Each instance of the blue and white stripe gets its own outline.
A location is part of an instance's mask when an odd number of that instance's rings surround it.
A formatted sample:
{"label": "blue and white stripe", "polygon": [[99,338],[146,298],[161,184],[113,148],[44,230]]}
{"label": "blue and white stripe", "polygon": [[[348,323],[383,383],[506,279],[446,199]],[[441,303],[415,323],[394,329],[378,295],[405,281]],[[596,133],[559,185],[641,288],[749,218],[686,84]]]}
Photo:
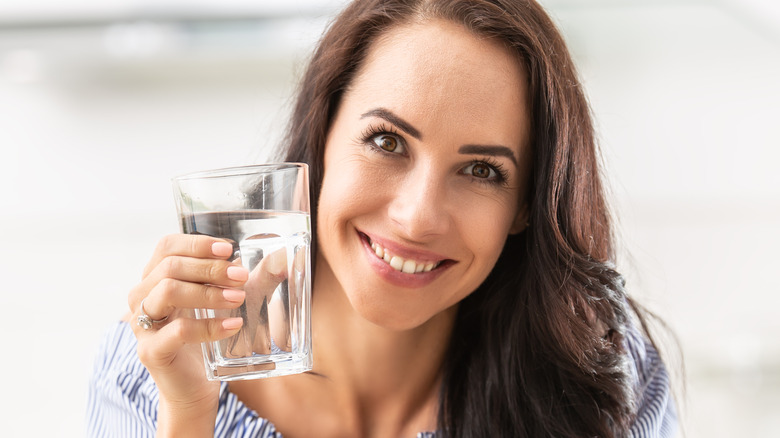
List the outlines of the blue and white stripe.
{"label": "blue and white stripe", "polygon": [[[153,438],[155,434],[159,401],[159,394],[152,378],[137,356],[136,350],[137,344],[129,324],[121,322],[111,327],[100,346],[90,381],[87,411],[87,436],[104,438],[119,437],[128,437]],[[220,388],[219,405],[214,433],[214,437],[271,438],[281,438],[272,423],[260,417],[238,400],[236,396],[229,391],[227,384],[223,382]]]}
{"label": "blue and white stripe", "polygon": [[[121,437],[153,438],[155,434],[159,394],[153,380],[137,356],[135,337],[128,323],[121,321],[110,328],[99,348],[90,382],[87,411],[87,436],[104,438]],[[677,420],[673,401],[671,397],[669,376],[656,350],[637,331],[629,331],[626,337],[627,348],[633,361],[630,361],[640,400],[638,415],[631,429],[630,438],[671,438],[676,432]],[[214,437],[247,438],[281,438],[274,425],[243,404],[229,389],[224,381],[220,387],[219,404],[214,432]],[[418,434],[418,438],[435,438],[435,433],[426,432]]]}
{"label": "blue and white stripe", "polygon": [[87,435],[93,437],[154,437],[159,399],[157,390],[146,369],[137,358],[135,337],[127,323],[119,323],[111,328],[101,343],[90,382],[87,412]]}
{"label": "blue and white stripe", "polygon": [[630,430],[629,437],[636,438],[652,437],[657,438],[671,438],[677,433],[677,419],[674,401],[671,394],[669,375],[657,351],[649,341],[640,333],[636,330],[629,330],[626,335],[627,350],[633,360],[629,361],[636,384],[636,391],[639,397],[639,407],[637,416]]}

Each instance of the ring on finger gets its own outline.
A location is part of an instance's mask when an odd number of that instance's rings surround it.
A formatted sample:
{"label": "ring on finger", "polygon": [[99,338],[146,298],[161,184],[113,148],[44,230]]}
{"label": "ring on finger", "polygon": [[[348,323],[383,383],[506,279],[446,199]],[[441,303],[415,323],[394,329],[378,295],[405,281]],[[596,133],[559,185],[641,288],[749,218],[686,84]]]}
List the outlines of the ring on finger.
{"label": "ring on finger", "polygon": [[139,314],[137,318],[137,323],[142,329],[147,330],[151,329],[154,324],[163,322],[167,320],[168,316],[158,320],[153,319],[145,312],[143,304],[144,304],[145,298],[141,302],[139,309]]}

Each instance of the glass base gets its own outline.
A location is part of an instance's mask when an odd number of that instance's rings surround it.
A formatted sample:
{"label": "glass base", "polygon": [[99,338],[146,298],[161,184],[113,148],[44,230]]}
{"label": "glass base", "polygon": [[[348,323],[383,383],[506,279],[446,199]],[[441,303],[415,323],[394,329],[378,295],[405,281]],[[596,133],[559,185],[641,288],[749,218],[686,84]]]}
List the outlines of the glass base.
{"label": "glass base", "polygon": [[312,370],[311,355],[303,354],[281,353],[283,354],[260,355],[253,357],[227,360],[210,363],[206,359],[205,364],[207,378],[211,380],[227,381],[244,380],[282,376],[307,372]]}

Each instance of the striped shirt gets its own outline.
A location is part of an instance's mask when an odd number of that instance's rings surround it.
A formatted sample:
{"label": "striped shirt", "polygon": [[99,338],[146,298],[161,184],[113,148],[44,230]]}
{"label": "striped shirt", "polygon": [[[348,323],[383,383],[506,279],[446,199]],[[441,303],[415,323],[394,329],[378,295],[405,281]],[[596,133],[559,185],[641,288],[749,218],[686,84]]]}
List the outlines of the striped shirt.
{"label": "striped shirt", "polygon": [[[136,339],[128,323],[119,321],[107,332],[99,348],[89,386],[87,412],[87,436],[104,438],[121,437],[155,437],[159,396],[156,386],[150,375],[138,358],[136,351]],[[655,349],[638,332],[629,332],[627,338],[628,351],[633,359],[631,371],[642,397],[637,418],[631,429],[630,438],[661,438],[672,437],[676,433],[677,423],[668,374]],[[227,382],[221,382],[214,436],[221,438],[281,438],[274,425],[246,406],[228,390]],[[418,434],[418,438],[435,438],[436,433],[425,432]]]}

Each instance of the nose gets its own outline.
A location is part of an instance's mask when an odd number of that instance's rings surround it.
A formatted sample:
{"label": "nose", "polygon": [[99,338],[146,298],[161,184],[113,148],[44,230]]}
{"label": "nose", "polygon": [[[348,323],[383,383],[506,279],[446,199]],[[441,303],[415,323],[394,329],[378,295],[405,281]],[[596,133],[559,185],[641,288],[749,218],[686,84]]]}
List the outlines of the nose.
{"label": "nose", "polygon": [[420,166],[411,171],[399,182],[394,191],[394,195],[388,207],[388,213],[391,220],[398,228],[399,235],[412,241],[423,241],[446,234],[452,225],[451,203],[444,177],[437,174],[433,166],[424,167]]}

